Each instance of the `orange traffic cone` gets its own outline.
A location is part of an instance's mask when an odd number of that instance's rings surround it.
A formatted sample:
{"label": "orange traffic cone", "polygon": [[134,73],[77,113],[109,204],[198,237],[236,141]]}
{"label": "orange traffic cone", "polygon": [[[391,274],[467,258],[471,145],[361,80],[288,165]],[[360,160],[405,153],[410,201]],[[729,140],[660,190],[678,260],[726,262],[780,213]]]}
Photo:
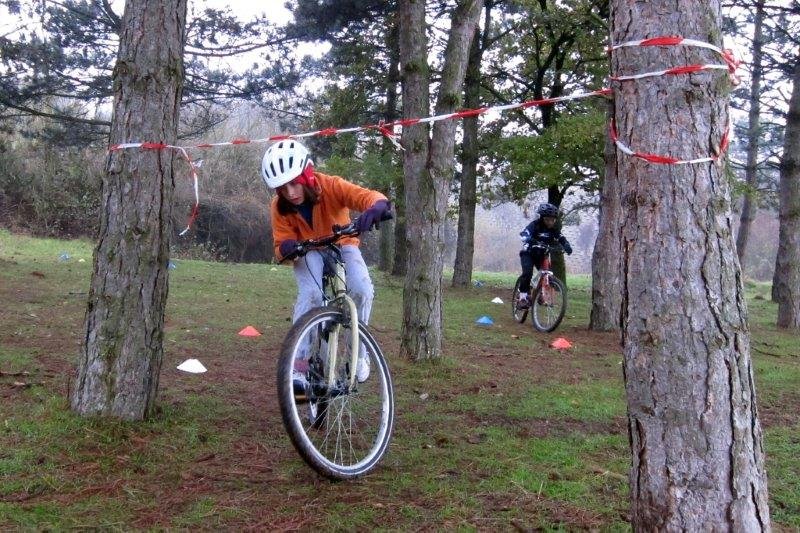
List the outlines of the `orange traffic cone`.
{"label": "orange traffic cone", "polygon": [[240,331],[239,330],[238,335],[248,337],[254,337],[261,336],[261,333],[253,327],[251,326],[247,326]]}
{"label": "orange traffic cone", "polygon": [[550,345],[551,348],[560,349],[568,349],[572,347],[572,343],[567,340],[568,339],[562,338],[556,338]]}

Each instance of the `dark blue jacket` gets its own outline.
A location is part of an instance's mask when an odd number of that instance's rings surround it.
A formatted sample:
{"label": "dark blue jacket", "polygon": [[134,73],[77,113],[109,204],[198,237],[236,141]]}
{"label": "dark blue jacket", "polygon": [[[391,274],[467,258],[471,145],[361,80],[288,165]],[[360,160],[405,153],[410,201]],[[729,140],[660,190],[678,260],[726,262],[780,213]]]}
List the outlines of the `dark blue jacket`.
{"label": "dark blue jacket", "polygon": [[541,219],[536,219],[527,226],[520,234],[523,241],[523,249],[528,250],[530,245],[538,242],[549,245],[561,244],[567,254],[571,254],[572,250],[571,245],[556,227],[551,228],[547,228]]}

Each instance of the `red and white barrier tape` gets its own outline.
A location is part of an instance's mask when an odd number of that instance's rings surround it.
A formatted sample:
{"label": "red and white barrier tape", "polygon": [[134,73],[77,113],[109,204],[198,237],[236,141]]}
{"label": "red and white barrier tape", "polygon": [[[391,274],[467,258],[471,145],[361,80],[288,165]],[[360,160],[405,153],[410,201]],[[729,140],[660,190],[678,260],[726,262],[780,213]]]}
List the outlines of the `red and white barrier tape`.
{"label": "red and white barrier tape", "polygon": [[[552,98],[547,98],[497,106],[467,109],[452,113],[421,118],[412,118],[377,124],[343,128],[329,128],[297,134],[285,134],[256,139],[237,138],[230,141],[181,146],[150,142],[132,142],[110,145],[108,151],[113,152],[126,149],[159,150],[170,149],[179,151],[185,160],[189,163],[194,184],[195,202],[186,227],[179,235],[183,235],[188,232],[199,211],[199,190],[197,169],[200,165],[193,162],[188,154],[188,149],[204,149],[223,146],[233,146],[245,144],[262,144],[289,139],[299,139],[320,136],[329,136],[347,133],[377,131],[389,139],[398,149],[403,150],[394,132],[394,128],[454,119],[478,116],[492,111],[499,112],[545,105],[597,96],[604,96],[612,94],[612,89],[606,88],[595,91]],[[732,50],[724,50],[712,44],[676,36],[661,36],[653,38],[625,42],[607,47],[609,53],[624,47],[677,46],[687,46],[704,48],[717,52],[723,59],[725,64],[702,64],[679,66],[657,71],[621,76],[610,76],[611,80],[620,82],[658,76],[686,74],[707,70],[727,70],[734,83],[738,83],[735,73],[741,62],[735,58]],[[693,164],[717,161],[727,148],[729,140],[729,129],[723,134],[717,155],[689,160],[683,160],[672,157],[646,153],[635,152],[619,140],[614,121],[612,120],[610,134],[617,147],[627,155],[658,164]]]}
{"label": "red and white barrier tape", "polygon": [[620,151],[632,157],[642,159],[651,163],[672,165],[693,164],[712,162],[717,161],[725,152],[729,144],[730,128],[726,127],[715,155],[695,159],[685,160],[673,157],[634,151],[619,140],[615,120],[612,118],[609,130],[609,134],[612,140]]}
{"label": "red and white barrier tape", "polygon": [[260,144],[289,139],[297,139],[318,136],[329,136],[341,134],[376,130],[389,139],[398,149],[403,150],[393,131],[394,126],[404,127],[421,123],[432,123],[437,121],[476,116],[492,111],[499,112],[553,104],[561,102],[611,94],[612,89],[602,89],[595,91],[566,96],[526,101],[512,104],[463,110],[452,113],[422,118],[404,119],[388,123],[345,128],[331,128],[298,134],[288,134],[256,139],[245,139],[239,138],[231,141],[182,146],[151,142],[123,143],[111,145],[108,151],[113,152],[127,149],[138,148],[144,150],[160,150],[169,149],[179,151],[190,167],[194,186],[195,202],[187,222],[187,226],[179,235],[185,235],[190,229],[199,212],[199,189],[197,169],[199,165],[193,162],[188,153],[188,149],[203,149],[222,146],[232,146],[246,144]]}
{"label": "red and white barrier tape", "polygon": [[497,106],[463,110],[452,113],[422,118],[403,119],[392,122],[344,128],[330,128],[297,134],[285,134],[255,139],[238,138],[230,141],[181,146],[147,142],[113,144],[109,147],[109,151],[115,151],[132,148],[151,149],[174,149],[178,150],[195,149],[204,149],[223,146],[232,146],[246,144],[261,144],[289,139],[299,139],[318,136],[331,136],[346,133],[377,131],[392,140],[396,145],[402,149],[396,139],[397,135],[393,131],[394,127],[404,127],[422,123],[432,123],[437,121],[476,116],[492,111],[501,112],[509,110],[526,108],[553,104],[561,102],[611,94],[611,89],[602,89],[595,91],[559,97],[525,101],[517,103]]}
{"label": "red and white barrier tape", "polygon": [[[697,64],[674,67],[663,70],[623,76],[610,76],[612,81],[628,81],[657,76],[687,74],[707,70],[726,70],[734,84],[738,84],[739,80],[735,73],[741,63],[730,49],[722,49],[709,43],[691,39],[685,39],[679,36],[662,36],[648,39],[628,41],[608,47],[609,53],[624,47],[677,46],[697,47],[712,50],[721,56],[725,64]],[[728,148],[731,128],[727,127],[721,139],[716,155],[686,160],[669,156],[640,152],[636,152],[619,140],[615,122],[612,118],[609,130],[609,134],[619,150],[627,155],[657,164],[669,164],[674,165],[707,163],[717,161]]]}
{"label": "red and white barrier tape", "polygon": [[703,48],[711,50],[721,56],[725,64],[698,64],[673,67],[668,69],[625,76],[612,76],[611,80],[620,81],[633,80],[656,76],[691,73],[706,70],[727,70],[733,82],[737,85],[739,81],[735,74],[741,62],[730,49],[723,49],[709,43],[692,39],[686,39],[679,36],[662,36],[653,38],[629,41],[608,47],[607,51],[610,53],[621,48],[630,47],[673,46],[683,46]]}

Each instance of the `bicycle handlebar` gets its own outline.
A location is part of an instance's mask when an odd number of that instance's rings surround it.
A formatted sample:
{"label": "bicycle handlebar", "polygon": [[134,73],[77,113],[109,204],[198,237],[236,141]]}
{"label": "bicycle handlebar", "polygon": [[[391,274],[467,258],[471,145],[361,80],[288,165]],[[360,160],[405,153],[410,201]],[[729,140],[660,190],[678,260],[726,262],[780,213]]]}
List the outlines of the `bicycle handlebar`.
{"label": "bicycle handlebar", "polygon": [[[359,235],[358,224],[360,217],[357,217],[344,226],[336,224],[332,226],[332,234],[327,236],[316,239],[309,239],[298,242],[295,250],[291,253],[282,258],[281,262],[299,257],[303,255],[313,248],[323,248],[333,244],[344,237]],[[394,218],[393,213],[387,209],[381,216],[380,221],[387,221]]]}
{"label": "bicycle handlebar", "polygon": [[547,244],[540,241],[529,243],[529,248],[539,248],[545,250],[546,253],[553,252],[564,252],[563,246],[559,244]]}

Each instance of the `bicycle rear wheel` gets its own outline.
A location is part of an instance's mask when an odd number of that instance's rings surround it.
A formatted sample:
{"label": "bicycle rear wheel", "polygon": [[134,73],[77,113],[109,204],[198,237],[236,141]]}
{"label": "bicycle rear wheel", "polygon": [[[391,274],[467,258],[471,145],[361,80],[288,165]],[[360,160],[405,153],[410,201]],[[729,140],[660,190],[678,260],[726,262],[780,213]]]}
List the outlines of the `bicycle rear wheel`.
{"label": "bicycle rear wheel", "polygon": [[[350,321],[338,307],[318,307],[305,313],[290,330],[283,344],[277,372],[278,395],[284,425],[296,449],[307,464],[323,476],[333,479],[350,479],[364,475],[375,468],[387,449],[392,433],[394,418],[393,386],[387,363],[376,341],[364,324],[359,323],[359,338],[362,354],[368,358],[371,370],[369,378],[363,383],[356,383],[353,389],[348,388],[351,361],[350,338]],[[293,374],[296,368],[303,368],[308,381],[306,396],[296,397],[293,385]],[[328,345],[336,334],[338,338],[335,367],[328,368]],[[328,378],[332,373],[334,384],[330,387]],[[296,364],[297,360],[309,362]]]}
{"label": "bicycle rear wheel", "polygon": [[520,292],[519,289],[521,281],[518,277],[512,293],[511,306],[512,304],[512,315],[515,321],[520,323],[524,323],[527,317],[528,313],[528,308],[518,308],[519,296]]}
{"label": "bicycle rear wheel", "polygon": [[557,277],[549,276],[547,284],[541,283],[539,285],[532,295],[531,318],[534,328],[542,332],[552,332],[558,327],[564,316],[567,303],[567,298],[565,288],[562,282]]}

